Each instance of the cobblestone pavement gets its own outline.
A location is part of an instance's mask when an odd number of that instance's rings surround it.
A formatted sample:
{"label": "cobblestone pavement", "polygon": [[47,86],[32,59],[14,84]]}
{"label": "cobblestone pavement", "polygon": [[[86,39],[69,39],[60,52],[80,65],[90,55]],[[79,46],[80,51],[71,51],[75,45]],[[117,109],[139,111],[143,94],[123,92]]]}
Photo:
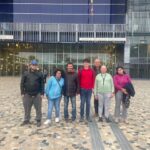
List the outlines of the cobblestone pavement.
{"label": "cobblestone pavement", "polygon": [[[77,120],[75,123],[67,122],[69,123],[64,122],[63,117],[63,98],[61,105],[61,111],[62,117],[61,122],[56,124],[54,120],[50,127],[42,125],[42,126],[38,128],[35,123],[35,111],[32,107],[32,116],[31,120],[32,124],[27,126],[20,126],[23,120],[23,109],[22,102],[20,94],[20,78],[14,77],[0,77],[0,150],[92,150],[101,149],[99,143],[97,145],[96,140],[101,140],[100,144],[103,145],[102,149],[109,150],[130,149],[139,150],[150,150],[150,86],[150,81],[140,81],[138,80],[134,81],[136,92],[136,96],[131,100],[131,104],[129,110],[128,124],[121,123],[117,124],[113,123],[102,123],[98,122],[98,118],[93,118],[93,122],[88,124],[86,123],[79,123],[79,107],[80,101],[78,96],[77,100],[77,108],[78,112],[77,116]],[[42,112],[43,110],[43,117],[42,122],[46,121],[47,109],[47,101],[45,97],[43,100]],[[114,99],[113,97],[111,107],[111,113],[113,116],[114,108]],[[122,134],[126,139],[125,143],[121,144],[123,138]],[[128,148],[125,148],[126,144],[128,144],[132,147]],[[99,137],[95,139],[92,137],[96,137],[96,133]],[[121,133],[120,137],[116,136]]]}

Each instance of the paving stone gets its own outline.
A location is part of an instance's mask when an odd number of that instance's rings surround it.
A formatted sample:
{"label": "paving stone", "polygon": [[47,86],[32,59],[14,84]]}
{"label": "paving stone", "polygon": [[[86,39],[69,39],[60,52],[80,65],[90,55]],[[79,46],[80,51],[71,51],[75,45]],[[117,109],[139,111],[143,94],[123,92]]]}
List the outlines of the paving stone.
{"label": "paving stone", "polygon": [[[51,125],[47,127],[43,125],[39,128],[36,127],[35,114],[34,108],[32,108],[31,119],[31,125],[21,127],[20,124],[22,123],[24,114],[21,96],[20,95],[20,78],[16,77],[0,77],[0,140],[0,150],[61,150],[75,150],[73,149],[82,150],[92,150],[92,143],[89,126],[87,123],[79,123],[79,116],[80,104],[79,95],[77,98],[77,119],[75,123],[71,123],[71,119],[67,124],[63,118],[63,98],[61,104],[61,120],[59,124],[55,123],[54,118],[55,113],[53,111],[53,121]],[[136,92],[135,97],[131,99],[131,104],[129,108],[128,115],[128,120],[129,124],[119,123],[118,126],[127,139],[131,145],[135,150],[148,150],[150,146],[150,101],[149,103],[150,98],[149,89],[150,81],[141,81],[138,80],[134,81]],[[98,118],[95,118],[98,129],[97,131],[100,133],[102,141],[106,150],[121,150],[120,145],[115,136],[111,128],[109,123],[103,122],[104,123],[97,122]],[[45,97],[42,102],[42,117],[43,115],[42,123],[46,120],[47,114],[47,100]],[[110,111],[113,116],[114,110],[115,101],[113,97]],[[69,104],[69,112],[71,118],[71,108]],[[93,106],[93,101],[91,103]]]}

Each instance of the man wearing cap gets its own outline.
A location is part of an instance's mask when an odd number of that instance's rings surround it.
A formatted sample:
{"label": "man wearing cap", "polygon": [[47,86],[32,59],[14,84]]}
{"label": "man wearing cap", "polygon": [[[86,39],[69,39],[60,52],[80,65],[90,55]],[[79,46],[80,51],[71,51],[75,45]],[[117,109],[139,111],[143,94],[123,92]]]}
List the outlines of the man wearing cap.
{"label": "man wearing cap", "polygon": [[24,120],[22,124],[20,125],[25,125],[30,124],[30,115],[32,106],[33,104],[36,110],[36,115],[37,127],[41,126],[41,121],[42,113],[41,111],[42,97],[44,94],[44,83],[43,76],[41,72],[37,70],[38,66],[38,64],[36,60],[32,60],[30,66],[29,71],[25,71],[23,75],[22,74],[21,85],[21,94],[23,98],[23,104],[25,113],[24,118]]}

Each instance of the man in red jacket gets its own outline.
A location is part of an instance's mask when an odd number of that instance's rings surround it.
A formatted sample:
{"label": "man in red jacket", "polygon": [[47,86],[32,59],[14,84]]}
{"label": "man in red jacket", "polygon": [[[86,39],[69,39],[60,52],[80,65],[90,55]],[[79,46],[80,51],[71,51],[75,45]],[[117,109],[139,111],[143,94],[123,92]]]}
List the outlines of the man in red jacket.
{"label": "man in red jacket", "polygon": [[94,72],[90,67],[90,63],[89,59],[84,59],[83,62],[83,68],[81,69],[79,69],[78,74],[79,81],[80,87],[80,96],[81,100],[80,107],[80,122],[83,122],[84,120],[84,106],[86,102],[86,117],[87,121],[91,122],[90,113],[90,104],[92,92],[94,86],[94,82],[95,76]]}

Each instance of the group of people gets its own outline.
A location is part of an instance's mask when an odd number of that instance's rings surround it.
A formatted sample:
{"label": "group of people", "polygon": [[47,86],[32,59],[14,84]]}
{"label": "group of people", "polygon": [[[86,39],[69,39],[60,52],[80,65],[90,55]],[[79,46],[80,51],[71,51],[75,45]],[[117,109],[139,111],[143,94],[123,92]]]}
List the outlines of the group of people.
{"label": "group of people", "polygon": [[34,60],[31,62],[29,71],[27,71],[22,75],[21,84],[21,93],[23,100],[24,112],[24,120],[22,125],[30,124],[30,115],[32,106],[33,104],[36,110],[36,115],[37,127],[41,126],[42,113],[41,111],[42,103],[42,99],[45,93],[48,100],[48,106],[47,119],[43,124],[47,125],[51,124],[52,120],[52,115],[53,107],[55,107],[55,121],[57,124],[60,120],[60,104],[63,94],[64,98],[64,118],[67,123],[69,119],[68,107],[69,101],[71,101],[72,109],[72,123],[76,120],[77,113],[76,112],[76,97],[79,93],[80,97],[80,122],[85,122],[83,121],[92,122],[91,109],[91,101],[92,93],[94,96],[94,102],[95,116],[98,117],[100,122],[106,120],[106,122],[110,122],[109,113],[110,111],[111,99],[115,94],[115,111],[114,116],[117,123],[120,121],[126,122],[127,116],[127,108],[123,100],[123,94],[128,95],[128,91],[124,88],[127,83],[131,83],[131,80],[128,74],[127,74],[122,66],[116,67],[116,73],[113,78],[107,71],[107,67],[101,64],[100,60],[97,57],[94,62],[94,66],[90,68],[90,63],[89,59],[84,59],[82,67],[78,69],[78,72],[75,71],[73,63],[69,62],[66,66],[66,70],[64,72],[60,69],[56,69],[54,73],[48,80],[44,86],[44,81],[43,74],[37,70],[38,64],[36,60]]}

